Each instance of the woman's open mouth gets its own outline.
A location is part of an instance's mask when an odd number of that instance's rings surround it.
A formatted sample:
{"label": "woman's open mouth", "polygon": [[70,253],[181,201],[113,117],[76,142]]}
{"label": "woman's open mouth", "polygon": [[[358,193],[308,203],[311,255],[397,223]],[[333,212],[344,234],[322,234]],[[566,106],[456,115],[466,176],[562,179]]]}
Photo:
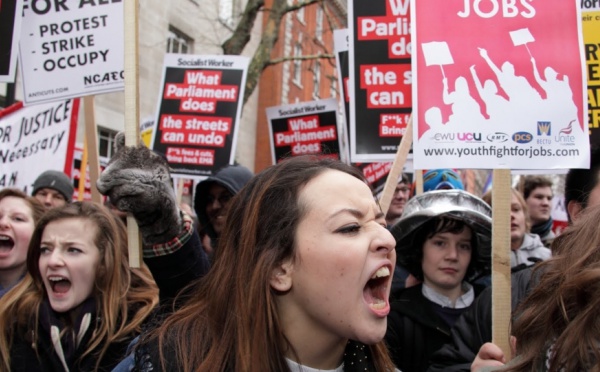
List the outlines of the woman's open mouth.
{"label": "woman's open mouth", "polygon": [[52,290],[53,293],[58,294],[63,294],[67,292],[68,292],[71,287],[71,281],[61,276],[49,276],[48,281]]}
{"label": "woman's open mouth", "polygon": [[391,275],[389,267],[383,266],[374,273],[367,283],[363,290],[363,295],[366,302],[372,310],[379,311],[383,310],[388,307],[389,287]]}
{"label": "woman's open mouth", "polygon": [[9,252],[13,249],[15,244],[13,239],[11,237],[4,235],[0,235],[0,254]]}

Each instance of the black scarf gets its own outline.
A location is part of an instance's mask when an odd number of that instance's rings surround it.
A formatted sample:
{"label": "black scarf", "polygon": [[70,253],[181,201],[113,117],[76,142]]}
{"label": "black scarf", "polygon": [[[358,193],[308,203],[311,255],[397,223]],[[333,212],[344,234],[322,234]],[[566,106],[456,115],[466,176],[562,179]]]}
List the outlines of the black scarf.
{"label": "black scarf", "polygon": [[66,371],[71,369],[81,354],[78,350],[87,343],[90,334],[89,330],[95,328],[96,316],[96,305],[95,298],[87,298],[77,309],[71,311],[78,311],[74,324],[66,331],[64,331],[67,327],[65,316],[69,316],[69,314],[64,315],[56,313],[51,307],[48,299],[44,299],[40,307],[40,337],[48,337],[54,348],[54,351]]}
{"label": "black scarf", "polygon": [[551,217],[548,220],[539,224],[532,226],[531,231],[531,233],[539,235],[541,239],[542,238],[548,234],[551,230],[553,225],[553,221]]}

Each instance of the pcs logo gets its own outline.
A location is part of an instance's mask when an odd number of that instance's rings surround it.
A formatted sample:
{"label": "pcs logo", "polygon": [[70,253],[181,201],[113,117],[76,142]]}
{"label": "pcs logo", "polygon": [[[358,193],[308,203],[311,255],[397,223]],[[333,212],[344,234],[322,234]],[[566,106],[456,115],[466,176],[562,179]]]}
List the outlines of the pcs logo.
{"label": "pcs logo", "polygon": [[522,131],[523,132],[517,132],[512,135],[512,140],[517,143],[522,144],[528,143],[532,141],[533,137],[531,133]]}

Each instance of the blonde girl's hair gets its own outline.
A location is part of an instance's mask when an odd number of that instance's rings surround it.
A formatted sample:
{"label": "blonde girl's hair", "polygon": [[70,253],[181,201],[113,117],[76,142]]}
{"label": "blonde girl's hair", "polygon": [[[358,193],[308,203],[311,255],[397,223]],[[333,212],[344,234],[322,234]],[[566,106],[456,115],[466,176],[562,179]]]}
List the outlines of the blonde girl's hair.
{"label": "blonde girl's hair", "polygon": [[40,305],[47,295],[38,267],[41,240],[44,229],[50,222],[67,219],[85,219],[95,223],[97,234],[94,241],[100,252],[101,259],[97,269],[94,290],[98,320],[97,326],[80,359],[93,353],[98,368],[104,355],[112,342],[124,342],[141,331],[141,325],[158,303],[158,289],[149,270],[145,266],[139,269],[130,269],[127,260],[127,239],[125,226],[106,207],[89,202],[77,202],[49,210],[39,221],[32,236],[27,257],[28,275],[0,300],[0,336],[0,356],[2,360],[0,370],[10,371],[10,347],[18,332],[32,332],[34,344],[39,336],[38,327]]}

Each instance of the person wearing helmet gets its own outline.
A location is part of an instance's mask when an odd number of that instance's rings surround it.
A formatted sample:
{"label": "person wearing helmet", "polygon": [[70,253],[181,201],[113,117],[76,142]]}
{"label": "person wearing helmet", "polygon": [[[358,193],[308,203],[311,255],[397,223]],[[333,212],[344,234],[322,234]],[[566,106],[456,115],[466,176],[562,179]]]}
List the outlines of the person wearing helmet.
{"label": "person wearing helmet", "polygon": [[491,245],[491,208],[481,199],[463,190],[453,189],[426,192],[411,199],[406,205],[402,218],[390,229],[395,238],[398,260],[421,284],[391,293],[391,311],[388,317],[386,342],[396,366],[404,372],[427,370],[429,357],[445,343],[449,341],[450,329],[460,314],[470,307],[480,289],[470,284],[480,277],[489,273]]}

